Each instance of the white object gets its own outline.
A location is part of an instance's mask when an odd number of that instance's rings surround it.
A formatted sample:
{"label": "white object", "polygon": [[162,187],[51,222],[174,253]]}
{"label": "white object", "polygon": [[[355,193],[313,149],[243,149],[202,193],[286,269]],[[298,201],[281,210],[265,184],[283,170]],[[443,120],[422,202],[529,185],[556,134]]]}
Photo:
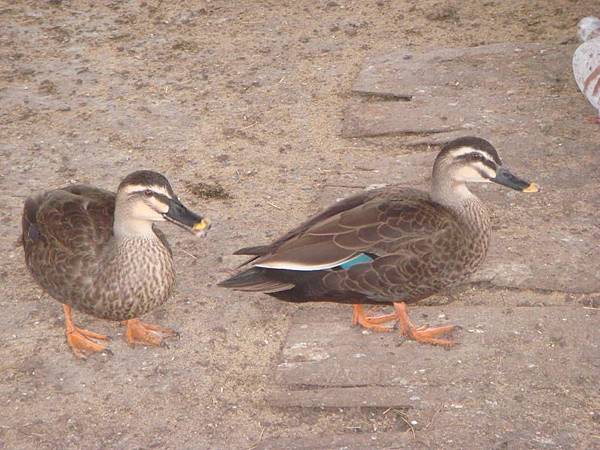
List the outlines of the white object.
{"label": "white object", "polygon": [[590,16],[580,20],[578,26],[578,36],[583,42],[576,50],[573,57],[573,70],[575,79],[578,87],[598,112],[596,120],[600,124],[600,19],[596,17]]}

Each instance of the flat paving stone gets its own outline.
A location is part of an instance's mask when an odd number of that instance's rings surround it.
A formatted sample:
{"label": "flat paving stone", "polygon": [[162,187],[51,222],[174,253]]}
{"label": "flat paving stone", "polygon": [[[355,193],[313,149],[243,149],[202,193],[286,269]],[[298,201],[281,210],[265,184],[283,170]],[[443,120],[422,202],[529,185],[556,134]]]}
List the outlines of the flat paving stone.
{"label": "flat paving stone", "polygon": [[357,103],[352,101],[345,111],[342,135],[346,137],[361,137],[391,135],[401,135],[408,144],[440,143],[453,139],[457,130],[475,130],[480,133],[513,132],[522,126],[529,127],[533,118],[547,121],[546,114],[561,111],[557,100],[566,97],[564,92],[570,83],[570,59],[574,46],[551,46],[539,44],[512,44],[504,43],[468,48],[444,48],[423,52],[414,52],[406,49],[370,58],[366,61],[353,86],[353,92],[372,97],[373,101]]}
{"label": "flat paving stone", "polygon": [[338,449],[377,449],[381,448],[394,449],[410,448],[413,449],[428,448],[424,443],[415,443],[408,434],[388,433],[345,433],[340,435],[315,437],[311,436],[300,439],[296,438],[271,439],[262,443],[255,448],[263,450],[278,450],[282,449],[297,450],[305,450],[325,449],[329,450]]}
{"label": "flat paving stone", "polygon": [[[506,441],[510,448],[552,448],[556,446],[570,448],[593,441],[600,410],[600,394],[597,383],[600,370],[600,311],[582,307],[527,307],[505,308],[448,306],[411,308],[413,321],[418,324],[442,325],[452,323],[462,327],[454,336],[460,344],[450,349],[428,346],[405,340],[397,333],[372,333],[350,326],[350,307],[335,306],[303,310],[295,314],[276,372],[276,385],[269,396],[270,405],[281,408],[396,408],[406,410],[418,436],[426,446],[453,445],[468,445],[471,438],[480,446],[489,448]],[[458,422],[464,424],[464,430],[453,429]]]}

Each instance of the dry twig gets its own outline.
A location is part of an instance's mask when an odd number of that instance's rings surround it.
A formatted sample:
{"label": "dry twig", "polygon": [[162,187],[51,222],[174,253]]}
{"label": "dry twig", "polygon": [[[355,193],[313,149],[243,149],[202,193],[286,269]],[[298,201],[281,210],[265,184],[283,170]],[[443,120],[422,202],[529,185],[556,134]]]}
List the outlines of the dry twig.
{"label": "dry twig", "polygon": [[279,210],[283,209],[282,208],[273,203],[267,201],[266,203],[271,206]]}
{"label": "dry twig", "polygon": [[414,440],[415,438],[416,440],[416,436],[415,432],[414,427],[410,422],[407,417],[405,417],[404,413],[400,412],[399,411],[399,416],[407,425],[411,431]]}
{"label": "dry twig", "polygon": [[196,260],[200,259],[199,258],[193,254],[185,250],[186,249],[181,249],[181,251],[191,257]]}

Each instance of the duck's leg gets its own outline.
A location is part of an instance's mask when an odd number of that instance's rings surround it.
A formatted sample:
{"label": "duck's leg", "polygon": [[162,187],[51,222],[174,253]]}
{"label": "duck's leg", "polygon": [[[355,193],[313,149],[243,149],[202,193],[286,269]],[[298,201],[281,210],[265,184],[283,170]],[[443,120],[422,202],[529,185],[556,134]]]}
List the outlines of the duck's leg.
{"label": "duck's leg", "polygon": [[366,317],[364,310],[364,306],[361,304],[353,304],[353,310],[352,325],[359,325],[364,328],[372,330],[378,332],[390,332],[394,330],[391,328],[379,325],[379,324],[388,322],[397,319],[396,314],[393,314],[376,317]]}
{"label": "duck's leg", "polygon": [[456,327],[452,325],[428,328],[424,326],[416,327],[411,321],[408,315],[406,305],[403,301],[399,303],[394,303],[394,307],[396,312],[396,316],[400,324],[402,334],[405,336],[418,342],[426,343],[434,345],[451,346],[456,344],[454,341],[445,339],[438,338],[437,336],[451,332]]}
{"label": "duck's leg", "polygon": [[137,344],[156,346],[162,345],[164,340],[169,337],[178,336],[178,332],[172,329],[166,328],[156,325],[145,323],[138,319],[132,319],[125,321],[127,327],[126,332],[126,338],[128,343],[132,345]]}
{"label": "duck's leg", "polygon": [[95,340],[110,340],[107,336],[95,333],[85,329],[79,328],[75,326],[72,317],[72,307],[63,303],[63,307],[65,318],[65,324],[67,341],[75,356],[79,358],[85,359],[91,354],[105,350],[106,345],[95,342]]}

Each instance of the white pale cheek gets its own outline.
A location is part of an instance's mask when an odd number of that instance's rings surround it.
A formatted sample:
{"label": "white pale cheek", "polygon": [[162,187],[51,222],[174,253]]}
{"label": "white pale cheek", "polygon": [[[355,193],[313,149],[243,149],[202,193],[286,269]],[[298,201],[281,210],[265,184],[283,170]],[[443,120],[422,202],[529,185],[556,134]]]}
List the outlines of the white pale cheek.
{"label": "white pale cheek", "polygon": [[156,211],[159,211],[164,214],[165,213],[167,213],[169,209],[169,206],[159,201],[154,198],[151,198],[151,202],[153,206]]}
{"label": "white pale cheek", "polygon": [[458,170],[456,175],[456,179],[460,181],[467,182],[484,182],[488,181],[480,175],[478,171],[471,167],[463,167]]}
{"label": "white pale cheek", "polygon": [[139,202],[133,207],[132,214],[136,219],[156,221],[162,221],[164,220],[163,216],[159,213],[150,208],[149,206],[144,203]]}
{"label": "white pale cheek", "polygon": [[[487,175],[487,178],[493,178],[496,176],[496,171],[492,169],[484,164],[478,161],[477,165],[480,171],[481,171]],[[486,179],[485,181],[489,181],[490,180]]]}
{"label": "white pale cheek", "polygon": [[[471,166],[467,166],[463,167],[458,170],[456,179],[466,182],[490,182],[489,178],[494,178],[496,174],[494,170],[488,167],[480,162],[475,163],[475,167]],[[487,178],[481,175],[482,172],[486,174]]]}

